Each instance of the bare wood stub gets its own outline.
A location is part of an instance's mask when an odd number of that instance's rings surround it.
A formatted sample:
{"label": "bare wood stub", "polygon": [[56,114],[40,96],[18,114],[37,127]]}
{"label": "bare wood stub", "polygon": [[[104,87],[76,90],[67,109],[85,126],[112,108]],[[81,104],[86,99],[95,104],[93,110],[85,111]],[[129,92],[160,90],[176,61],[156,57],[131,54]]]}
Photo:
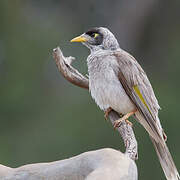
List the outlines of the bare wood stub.
{"label": "bare wood stub", "polygon": [[74,68],[71,66],[71,62],[75,60],[75,58],[70,56],[71,57],[64,57],[62,52],[59,47],[54,49],[53,50],[53,57],[56,63],[58,69],[64,77],[66,79],[73,84],[82,88],[89,89],[89,82],[87,78],[80,73]]}

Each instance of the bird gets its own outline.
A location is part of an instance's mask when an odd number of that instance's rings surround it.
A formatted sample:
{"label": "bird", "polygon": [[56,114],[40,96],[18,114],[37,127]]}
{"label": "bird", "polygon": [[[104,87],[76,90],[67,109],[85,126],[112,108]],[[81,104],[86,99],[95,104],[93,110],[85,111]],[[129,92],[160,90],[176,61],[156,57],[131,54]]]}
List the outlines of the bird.
{"label": "bird", "polygon": [[135,58],[127,52],[121,48],[117,40],[111,31],[104,27],[94,27],[79,36],[72,39],[71,42],[80,42],[88,48],[90,49],[90,54],[87,59],[88,72],[89,76],[89,89],[92,97],[101,110],[105,111],[105,118],[113,110],[120,114],[121,118],[115,121],[114,128],[119,127],[122,121],[125,121],[130,124],[132,123],[127,120],[131,115],[145,128],[148,133],[153,144],[163,170],[167,180],[180,180],[180,177],[172,157],[167,146],[166,141],[167,138],[162,127],[158,114],[160,107],[157,100],[150,82],[145,72]]}

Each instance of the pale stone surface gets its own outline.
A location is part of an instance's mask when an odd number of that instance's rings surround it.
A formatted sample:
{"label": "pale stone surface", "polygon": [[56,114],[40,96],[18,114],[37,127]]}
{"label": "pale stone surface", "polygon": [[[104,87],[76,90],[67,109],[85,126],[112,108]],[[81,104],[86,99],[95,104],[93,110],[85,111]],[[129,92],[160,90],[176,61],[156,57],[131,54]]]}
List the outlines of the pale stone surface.
{"label": "pale stone surface", "polygon": [[67,159],[54,162],[46,163],[41,163],[25,165],[18,168],[10,168],[0,165],[0,179],[3,180],[137,180],[137,168],[135,162],[126,155],[116,150],[108,148],[98,150],[86,152],[74,157]]}

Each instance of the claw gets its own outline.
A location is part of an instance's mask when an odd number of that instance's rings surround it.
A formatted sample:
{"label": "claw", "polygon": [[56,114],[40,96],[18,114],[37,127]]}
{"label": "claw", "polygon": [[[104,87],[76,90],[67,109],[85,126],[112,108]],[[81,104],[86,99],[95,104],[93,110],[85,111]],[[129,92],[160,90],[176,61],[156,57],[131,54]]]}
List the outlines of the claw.
{"label": "claw", "polygon": [[125,120],[127,124],[129,124],[132,128],[133,124],[127,119]]}
{"label": "claw", "polygon": [[163,136],[165,143],[167,140],[167,136],[163,130]]}
{"label": "claw", "polygon": [[136,111],[131,111],[133,112],[128,113],[121,118],[115,121],[114,122],[114,129],[118,128],[122,122],[123,121],[124,121],[131,126],[133,125],[128,119],[129,117],[133,115]]}
{"label": "claw", "polygon": [[122,119],[121,117],[120,119],[115,121],[113,126],[114,130],[119,127],[123,120]]}

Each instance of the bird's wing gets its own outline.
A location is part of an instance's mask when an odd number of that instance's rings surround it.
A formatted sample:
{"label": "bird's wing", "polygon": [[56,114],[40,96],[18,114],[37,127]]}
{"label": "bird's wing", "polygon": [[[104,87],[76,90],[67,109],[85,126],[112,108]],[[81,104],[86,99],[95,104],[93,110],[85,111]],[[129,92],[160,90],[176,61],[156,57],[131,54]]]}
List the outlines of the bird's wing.
{"label": "bird's wing", "polygon": [[[135,58],[126,52],[122,50],[118,50],[110,55],[117,59],[118,67],[115,71],[123,87],[128,95],[132,101],[136,106],[141,115],[148,125],[151,131],[156,138],[162,138],[162,130],[158,116],[158,111],[160,108],[159,106],[151,85],[148,79],[146,74],[138,63],[135,59]],[[150,135],[152,135],[151,132]]]}

